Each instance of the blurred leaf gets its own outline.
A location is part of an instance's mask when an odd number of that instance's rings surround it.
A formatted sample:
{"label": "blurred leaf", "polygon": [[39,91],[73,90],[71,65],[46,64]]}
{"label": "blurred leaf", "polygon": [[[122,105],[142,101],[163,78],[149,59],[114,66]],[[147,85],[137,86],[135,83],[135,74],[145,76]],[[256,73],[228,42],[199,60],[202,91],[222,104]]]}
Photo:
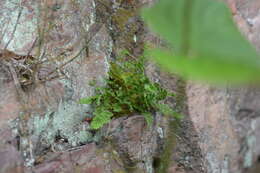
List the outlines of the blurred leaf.
{"label": "blurred leaf", "polygon": [[175,112],[173,116],[174,116],[175,119],[180,120],[184,118],[184,115],[180,114]]}
{"label": "blurred leaf", "polygon": [[225,4],[219,1],[207,0],[162,0],[149,9],[144,9],[143,16],[146,21],[154,31],[158,33],[169,43],[173,50],[152,50],[148,51],[149,56],[153,56],[159,64],[171,72],[177,73],[188,78],[197,79],[216,83],[226,83],[224,82],[240,83],[247,82],[259,79],[258,74],[260,74],[260,59],[256,51],[240,33],[232,20],[232,16]]}
{"label": "blurred leaf", "polygon": [[259,80],[260,69],[258,67],[257,63],[250,63],[252,64],[244,63],[240,63],[237,61],[233,61],[227,58],[226,60],[211,56],[212,57],[206,57],[190,58],[178,56],[175,56],[169,52],[156,49],[158,50],[151,50],[150,55],[155,58],[153,59],[165,69],[171,72],[180,74],[185,78],[190,78],[190,79],[206,81],[212,83],[224,83],[229,82],[237,84],[254,81],[258,79]]}

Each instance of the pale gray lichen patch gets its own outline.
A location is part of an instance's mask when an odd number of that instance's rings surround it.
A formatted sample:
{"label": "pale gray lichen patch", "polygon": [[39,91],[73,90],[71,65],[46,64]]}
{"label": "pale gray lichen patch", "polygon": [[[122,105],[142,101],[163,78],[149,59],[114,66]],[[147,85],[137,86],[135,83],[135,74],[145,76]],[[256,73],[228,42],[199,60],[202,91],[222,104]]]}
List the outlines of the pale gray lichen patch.
{"label": "pale gray lichen patch", "polygon": [[221,173],[229,173],[229,157],[230,156],[226,155],[222,163],[223,167],[222,165]]}
{"label": "pale gray lichen patch", "polygon": [[208,172],[215,173],[220,173],[220,165],[216,155],[214,152],[210,152],[206,154],[206,159],[208,163],[208,170],[211,170]]}
{"label": "pale gray lichen patch", "polygon": [[57,136],[63,139],[67,140],[70,146],[75,146],[92,141],[93,139],[92,134],[88,131],[87,131],[89,127],[87,123],[83,121],[85,117],[85,113],[87,109],[84,105],[80,105],[74,102],[68,102],[66,103],[60,103],[58,110],[55,112],[48,112],[42,117],[37,116],[33,118],[33,135],[39,138],[39,140],[44,141],[50,145],[54,145]]}
{"label": "pale gray lichen patch", "polygon": [[96,16],[95,11],[96,5],[94,0],[91,1],[79,0],[79,2],[78,2],[80,6],[80,7],[84,7],[83,10],[88,11],[89,14],[87,16],[83,16],[81,20],[82,28],[86,31],[84,32],[88,32],[90,28],[95,22]]}
{"label": "pale gray lichen patch", "polygon": [[252,136],[248,136],[246,142],[247,142],[248,150],[245,154],[244,161],[244,168],[248,168],[252,166],[253,164],[253,147],[256,142],[256,140],[255,136],[251,135]]}
{"label": "pale gray lichen patch", "polygon": [[[16,52],[18,54],[27,54],[33,44],[34,41],[36,37],[37,31],[37,19],[36,17],[32,17],[36,11],[37,8],[34,3],[30,3],[34,9],[33,11],[29,11],[27,8],[20,5],[20,1],[16,0],[11,0],[13,1],[5,1],[5,2],[2,8],[1,6],[0,15],[0,25],[2,26],[0,35],[2,38],[1,42],[0,47],[5,47],[8,43],[8,50]],[[19,20],[18,19],[18,18],[20,11],[21,13]]]}
{"label": "pale gray lichen patch", "polygon": [[247,150],[244,156],[244,162],[243,164],[244,168],[248,168],[252,166],[254,162],[254,154],[256,146],[256,137],[254,133],[251,132],[255,132],[257,127],[257,121],[255,120],[254,119],[251,123],[251,130],[246,139],[247,149]]}
{"label": "pale gray lichen patch", "polygon": [[145,169],[147,173],[153,173],[153,162],[151,158],[147,158],[145,162]]}
{"label": "pale gray lichen patch", "polygon": [[162,140],[164,137],[164,133],[162,128],[160,127],[158,127],[157,130],[158,135]]}

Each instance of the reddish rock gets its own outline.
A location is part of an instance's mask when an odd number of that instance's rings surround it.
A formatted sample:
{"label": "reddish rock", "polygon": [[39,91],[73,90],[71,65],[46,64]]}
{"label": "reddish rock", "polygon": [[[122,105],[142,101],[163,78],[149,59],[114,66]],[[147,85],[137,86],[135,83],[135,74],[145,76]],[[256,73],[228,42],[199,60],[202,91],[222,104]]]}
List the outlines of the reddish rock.
{"label": "reddish rock", "polygon": [[24,162],[20,152],[18,150],[18,142],[13,135],[11,130],[9,127],[2,125],[0,131],[0,173],[24,173],[24,165],[23,167]]}
{"label": "reddish rock", "polygon": [[124,169],[121,164],[120,159],[117,157],[112,148],[107,147],[102,149],[98,148],[95,144],[91,144],[84,146],[80,147],[74,150],[63,152],[50,154],[49,158],[54,158],[52,159],[48,159],[36,166],[35,165],[34,172],[37,173],[50,173],[55,172],[59,173],[60,172],[69,173],[73,172],[96,173],[113,173],[114,170],[123,171]]}
{"label": "reddish rock", "polygon": [[[104,140],[109,142],[98,145],[93,143],[80,146],[61,152],[51,152],[48,147],[38,149],[35,141],[31,143],[33,147],[20,143],[22,151],[18,151],[18,145],[15,134],[9,126],[11,121],[18,117],[20,112],[25,112],[32,116],[37,115],[42,116],[48,111],[56,111],[58,106],[64,103],[77,102],[79,98],[93,94],[94,89],[87,85],[91,80],[96,79],[102,84],[102,79],[106,74],[109,68],[109,60],[118,49],[126,46],[137,55],[143,49],[137,45],[143,45],[143,25],[139,18],[127,6],[135,7],[135,3],[150,4],[154,0],[127,1],[123,4],[124,10],[117,11],[118,4],[111,4],[108,8],[116,8],[111,10],[94,0],[76,1],[53,1],[49,0],[41,2],[42,11],[37,11],[39,1],[24,0],[21,4],[23,8],[15,33],[13,33],[20,10],[19,5],[6,0],[0,0],[0,11],[0,34],[2,38],[0,45],[1,52],[6,46],[10,57],[3,57],[2,51],[0,57],[0,172],[7,173],[33,172],[38,173],[70,173],[74,172],[99,173],[129,172],[140,173],[153,173],[154,159],[162,149],[166,138],[164,133],[168,124],[157,115],[153,128],[148,128],[143,117],[139,115],[115,119],[103,130],[106,134]],[[259,91],[251,88],[238,89],[216,88],[191,82],[186,86],[188,112],[183,111],[187,116],[181,123],[181,132],[176,134],[178,140],[176,146],[171,152],[169,173],[198,173],[207,172],[211,173],[228,172],[242,173],[245,168],[249,168],[259,158],[260,150]],[[30,89],[25,92],[25,103],[18,100],[16,88],[8,68],[2,62],[3,58],[16,59],[12,62],[25,66],[24,60],[17,60],[22,57],[26,58],[27,53],[37,61],[44,60],[42,64],[36,67],[26,66],[35,71],[38,82],[61,73],[63,78],[36,84]],[[234,18],[241,30],[254,44],[256,48],[260,48],[259,36],[260,18],[258,12],[260,4],[258,0],[247,1],[239,0],[230,0],[230,5]],[[170,90],[178,92],[177,78],[158,72],[153,65],[147,67],[148,74],[152,80],[158,81]],[[39,151],[49,150],[40,157],[34,152],[37,161],[35,167],[25,169],[21,153],[32,149],[34,151]],[[115,11],[114,26],[111,26],[111,21],[105,16],[110,16],[111,11]],[[162,44],[160,39],[151,34],[148,40]],[[118,22],[117,16],[125,16],[123,23]],[[19,134],[23,137],[30,137],[30,133]],[[55,134],[54,138],[60,138],[61,134]],[[42,38],[38,37],[37,33],[45,36]],[[19,65],[16,65],[15,70],[19,71]],[[73,59],[69,64],[64,64]],[[82,125],[78,121],[77,126]],[[130,31],[129,27],[135,28]],[[88,49],[83,49],[86,45]],[[59,72],[55,70],[59,67]]]}
{"label": "reddish rock", "polygon": [[[259,122],[260,118],[259,113],[260,102],[259,97],[259,90],[252,87],[230,88],[225,87],[219,88],[199,84],[190,82],[186,89],[188,97],[189,114],[200,139],[199,144],[206,163],[206,169],[210,172],[231,172],[242,173],[246,169],[254,165],[260,153],[259,147],[260,142],[259,129],[260,129]],[[258,36],[259,31],[257,10],[259,5],[259,1],[246,1],[235,0],[231,2],[230,0],[232,8],[238,8],[234,18],[244,35],[248,37],[255,47],[259,49],[260,43]]]}
{"label": "reddish rock", "polygon": [[[153,126],[149,128],[143,116],[141,115],[134,115],[127,117],[122,117],[114,120],[108,125],[107,129],[108,137],[112,139],[115,149],[119,154],[119,155],[126,167],[132,168],[131,172],[153,172],[153,157],[155,157],[157,153],[158,148],[158,142],[162,140],[163,131],[164,130],[160,128],[165,125],[161,117],[157,115]],[[162,130],[161,135],[157,130]]]}
{"label": "reddish rock", "polygon": [[23,160],[20,153],[17,149],[12,146],[8,145],[4,146],[3,145],[0,149],[0,172],[3,173],[23,173],[24,171]]}

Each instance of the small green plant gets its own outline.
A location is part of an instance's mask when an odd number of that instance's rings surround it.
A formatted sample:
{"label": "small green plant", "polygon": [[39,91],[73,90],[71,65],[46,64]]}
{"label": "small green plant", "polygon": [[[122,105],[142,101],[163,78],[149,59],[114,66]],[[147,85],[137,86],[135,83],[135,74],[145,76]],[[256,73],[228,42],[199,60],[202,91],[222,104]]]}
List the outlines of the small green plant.
{"label": "small green plant", "polygon": [[130,55],[129,53],[125,52],[123,57],[118,58],[116,62],[111,62],[110,70],[108,74],[109,76],[106,80],[106,86],[102,87],[98,87],[92,83],[96,87],[94,96],[86,98],[82,98],[80,101],[81,104],[91,104],[94,109],[93,115],[94,115],[90,125],[92,129],[98,129],[110,121],[112,117],[118,117],[124,115],[130,115],[135,113],[139,113],[143,115],[146,120],[148,125],[151,125],[153,121],[152,113],[158,111],[166,115],[178,115],[167,105],[158,102],[164,99],[168,96],[173,96],[173,94],[170,94],[157,83],[152,83],[145,74],[144,65],[145,61],[144,57],[128,60],[127,59]]}

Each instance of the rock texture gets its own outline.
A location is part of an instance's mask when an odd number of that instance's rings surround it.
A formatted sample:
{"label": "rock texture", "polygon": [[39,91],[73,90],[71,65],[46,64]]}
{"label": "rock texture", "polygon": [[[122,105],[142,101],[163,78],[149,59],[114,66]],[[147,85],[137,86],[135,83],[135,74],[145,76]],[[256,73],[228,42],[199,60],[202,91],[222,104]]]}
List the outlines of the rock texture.
{"label": "rock texture", "polygon": [[[107,75],[109,68],[109,62],[118,54],[120,50],[127,49],[135,55],[142,53],[143,47],[143,23],[137,15],[138,8],[151,1],[121,1],[93,0],[59,1],[2,0],[0,4],[0,23],[1,27],[0,32],[1,39],[0,44],[0,125],[1,129],[0,172],[35,172],[39,173],[56,172],[86,172],[90,173],[99,172],[125,172],[129,169],[139,172],[153,172],[153,158],[156,148],[158,135],[157,130],[145,128],[145,120],[140,116],[112,121],[113,130],[108,130],[109,134],[112,139],[107,142],[105,130],[95,133],[90,130],[87,118],[91,117],[91,108],[86,105],[78,105],[78,99],[93,95],[94,88],[88,85],[89,81],[96,80],[100,86],[104,84],[103,78]],[[138,145],[137,149],[131,146]]]}
{"label": "rock texture", "polygon": [[[199,143],[204,159],[207,171],[213,173],[232,172],[243,173],[259,161],[259,110],[260,105],[259,98],[259,90],[254,87],[242,87],[238,88],[222,87],[218,88],[189,82],[186,89],[188,98],[189,115],[200,138]],[[258,37],[259,27],[257,22],[260,18],[258,9],[259,3],[258,1],[244,1],[234,0],[229,2],[234,15],[234,19],[237,23],[242,32],[252,43],[258,50],[260,43]],[[260,172],[260,170],[255,169],[255,173]]]}
{"label": "rock texture", "polygon": [[[152,63],[147,64],[146,71],[150,79],[160,83],[169,90],[177,93],[177,98],[165,100],[179,112],[186,115],[178,127],[171,118],[154,115],[155,121],[152,127],[147,126],[143,117],[139,115],[125,116],[114,120],[100,131],[96,133],[90,130],[87,119],[92,117],[91,107],[77,103],[81,97],[92,96],[94,88],[87,84],[94,79],[101,85],[109,69],[109,64],[120,51],[126,49],[136,56],[141,55],[145,41],[154,44],[162,44],[162,41],[147,29],[138,15],[138,10],[143,4],[151,5],[155,0],[54,0],[0,0],[0,71],[0,173],[67,173],[122,173],[126,172],[141,173],[158,173],[162,170],[171,173],[242,173],[246,171],[253,173],[259,173],[259,165],[253,165],[259,160],[260,150],[259,146],[260,142],[259,129],[260,91],[253,87],[232,88],[228,87],[218,88],[195,83],[190,81],[186,83],[177,77],[161,71]],[[241,0],[228,0],[234,15],[234,19],[243,32],[258,50],[260,46],[260,40],[258,34],[260,17],[258,10],[260,3],[256,0],[246,2]]]}

